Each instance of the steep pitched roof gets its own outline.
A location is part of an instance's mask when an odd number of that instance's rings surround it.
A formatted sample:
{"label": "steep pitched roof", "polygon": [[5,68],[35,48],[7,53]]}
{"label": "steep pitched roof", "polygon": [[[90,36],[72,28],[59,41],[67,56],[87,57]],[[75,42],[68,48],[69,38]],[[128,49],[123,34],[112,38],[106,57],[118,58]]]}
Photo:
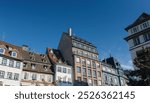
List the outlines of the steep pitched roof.
{"label": "steep pitched roof", "polygon": [[126,28],[125,29],[126,31],[131,28],[137,25],[150,19],[150,14],[144,13],[143,13],[138,17],[139,18],[134,21],[136,22],[134,22]]}
{"label": "steep pitched roof", "polygon": [[67,64],[64,59],[64,58],[59,50],[50,48],[47,48],[47,53],[49,58],[53,64],[60,64],[67,65]]}
{"label": "steep pitched roof", "polygon": [[[23,71],[27,71],[40,73],[49,74],[53,74],[53,72],[51,66],[51,62],[49,60],[47,55],[45,54],[41,54],[27,51],[23,50],[22,51],[22,56],[23,62],[28,64],[29,65],[25,68],[23,68]],[[31,64],[35,64],[37,68],[33,70],[31,66]],[[47,66],[47,70],[44,69],[44,66]]]}
{"label": "steep pitched roof", "polygon": [[[3,41],[0,41],[0,47],[3,47],[5,50],[5,54],[2,55],[6,56],[16,59],[20,59],[21,60],[22,59],[22,55],[21,52],[22,48],[19,46],[14,45]],[[15,58],[16,57],[11,57],[11,54],[9,54],[13,51],[17,52],[17,57]]]}

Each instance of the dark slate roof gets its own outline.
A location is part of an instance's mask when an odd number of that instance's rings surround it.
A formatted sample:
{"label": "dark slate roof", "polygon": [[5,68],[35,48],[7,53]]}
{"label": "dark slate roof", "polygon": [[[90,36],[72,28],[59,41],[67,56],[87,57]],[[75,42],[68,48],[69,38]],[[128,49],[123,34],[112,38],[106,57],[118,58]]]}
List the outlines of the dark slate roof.
{"label": "dark slate roof", "polygon": [[[117,59],[115,59],[114,57],[110,57],[104,60],[103,60],[103,62],[107,62],[108,64],[112,65],[113,68],[123,69],[121,67],[120,63],[117,61]],[[118,65],[116,63],[118,63]],[[117,67],[118,66],[118,67]],[[118,68],[119,67],[119,68]]]}
{"label": "dark slate roof", "polygon": [[126,31],[135,26],[139,25],[139,24],[148,20],[150,20],[150,14],[144,13],[142,13],[135,22],[134,22],[126,28],[125,29]]}
{"label": "dark slate roof", "polygon": [[57,64],[67,65],[67,63],[66,63],[64,58],[59,50],[55,49],[47,48],[47,52],[48,56],[52,63]]}

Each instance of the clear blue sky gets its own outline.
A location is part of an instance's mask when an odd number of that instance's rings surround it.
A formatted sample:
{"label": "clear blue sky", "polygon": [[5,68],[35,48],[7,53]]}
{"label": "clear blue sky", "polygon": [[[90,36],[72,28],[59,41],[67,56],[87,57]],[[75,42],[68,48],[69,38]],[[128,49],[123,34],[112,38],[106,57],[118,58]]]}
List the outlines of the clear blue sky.
{"label": "clear blue sky", "polygon": [[5,41],[18,45],[26,44],[30,46],[33,50],[41,53],[45,53],[45,48],[48,47],[57,48],[58,46],[59,40],[63,31],[65,31],[70,27],[72,27],[75,34],[83,38],[88,40],[97,46],[100,53],[100,58],[108,57],[110,53],[120,61],[124,67],[127,66],[127,67],[131,65],[130,61],[131,61],[127,43],[122,39],[127,36],[127,32],[123,29],[134,21],[142,12],[150,13],[150,0],[0,0],[0,39],[2,40],[3,36]]}

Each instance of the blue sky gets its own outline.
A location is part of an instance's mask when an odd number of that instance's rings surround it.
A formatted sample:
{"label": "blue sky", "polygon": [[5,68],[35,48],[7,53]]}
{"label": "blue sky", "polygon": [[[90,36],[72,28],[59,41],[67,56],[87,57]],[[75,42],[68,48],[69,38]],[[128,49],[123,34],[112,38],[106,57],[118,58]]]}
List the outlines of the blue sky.
{"label": "blue sky", "polygon": [[0,0],[0,40],[4,39],[6,41],[17,45],[21,45],[25,44],[30,46],[32,50],[37,52],[44,53],[46,47],[57,48],[62,32],[66,31],[69,27],[73,28],[74,34],[79,36],[91,42],[97,46],[100,54],[100,58],[109,57],[110,53],[120,61],[123,67],[130,68],[131,64],[131,59],[127,43],[122,39],[127,36],[127,32],[123,29],[130,24],[142,14],[143,12],[150,13],[150,0]]}

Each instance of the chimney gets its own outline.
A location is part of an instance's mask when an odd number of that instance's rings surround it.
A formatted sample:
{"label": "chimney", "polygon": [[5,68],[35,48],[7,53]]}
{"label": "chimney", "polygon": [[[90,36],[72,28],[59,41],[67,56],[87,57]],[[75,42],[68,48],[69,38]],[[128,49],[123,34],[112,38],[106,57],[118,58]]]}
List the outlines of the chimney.
{"label": "chimney", "polygon": [[29,51],[29,47],[26,45],[22,45],[22,50],[27,51]]}
{"label": "chimney", "polygon": [[68,31],[69,36],[72,36],[72,28],[69,28]]}

